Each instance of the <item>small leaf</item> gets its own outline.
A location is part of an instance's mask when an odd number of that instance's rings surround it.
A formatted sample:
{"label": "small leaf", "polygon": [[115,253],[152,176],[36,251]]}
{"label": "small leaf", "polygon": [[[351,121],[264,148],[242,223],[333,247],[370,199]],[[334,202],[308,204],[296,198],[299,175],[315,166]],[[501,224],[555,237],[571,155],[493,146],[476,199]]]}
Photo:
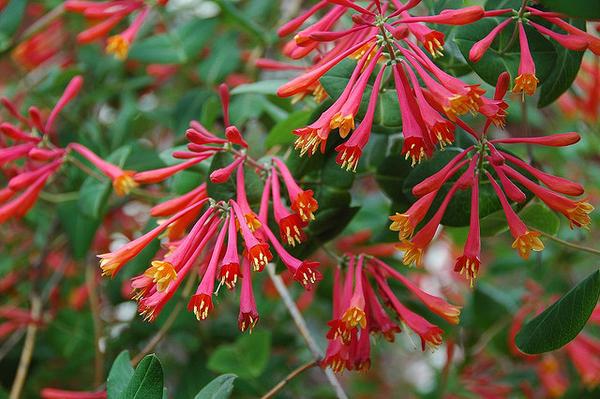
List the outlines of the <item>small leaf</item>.
{"label": "small leaf", "polygon": [[107,399],[116,399],[124,392],[134,374],[134,370],[131,364],[130,356],[128,351],[124,349],[117,357],[113,363],[108,376],[106,384],[107,388]]}
{"label": "small leaf", "polygon": [[234,387],[234,382],[238,375],[232,374],[223,374],[213,380],[202,389],[193,399],[227,399],[229,398]]}
{"label": "small leaf", "polygon": [[575,338],[584,327],[597,304],[600,294],[600,270],[597,270],[536,317],[525,324],[518,333],[515,340],[516,344],[521,351],[528,354],[538,354],[555,350],[561,348]]}
{"label": "small leaf", "polygon": [[122,399],[163,399],[163,390],[164,380],[162,367],[160,362],[156,355],[152,354],[144,357],[137,367],[127,386],[119,398]]}
{"label": "small leaf", "polygon": [[200,78],[206,82],[214,84],[222,82],[225,77],[236,70],[241,60],[240,50],[237,46],[237,34],[230,32],[230,33],[219,37],[211,47],[211,52],[207,58],[201,63],[198,70]]}

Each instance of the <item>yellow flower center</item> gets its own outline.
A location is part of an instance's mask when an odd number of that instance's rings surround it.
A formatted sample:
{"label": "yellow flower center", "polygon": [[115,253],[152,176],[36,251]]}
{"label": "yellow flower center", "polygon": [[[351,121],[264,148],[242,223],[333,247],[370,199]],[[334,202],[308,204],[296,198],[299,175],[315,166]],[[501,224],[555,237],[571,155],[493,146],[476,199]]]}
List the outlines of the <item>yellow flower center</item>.
{"label": "yellow flower center", "polygon": [[111,54],[121,61],[126,59],[129,51],[129,44],[127,40],[122,36],[117,34],[108,38],[106,47],[105,51],[109,54]]}
{"label": "yellow flower center", "polygon": [[144,273],[145,276],[152,279],[157,286],[157,291],[162,292],[166,290],[171,282],[176,279],[177,273],[171,263],[164,261],[152,261],[150,266]]}
{"label": "yellow flower center", "polygon": [[528,259],[531,250],[538,252],[544,250],[544,245],[540,238],[540,233],[538,232],[527,231],[527,232],[518,237],[512,244],[512,248],[517,249],[520,256],[524,259]]}
{"label": "yellow flower center", "polygon": [[113,186],[115,193],[119,196],[124,196],[128,194],[134,188],[138,186],[138,185],[133,178],[133,173],[129,172],[125,172],[125,173],[117,177],[113,182]]}
{"label": "yellow flower center", "polygon": [[526,94],[530,96],[534,95],[538,85],[539,81],[534,74],[522,74],[515,78],[515,85],[513,89],[513,93],[521,93]]}

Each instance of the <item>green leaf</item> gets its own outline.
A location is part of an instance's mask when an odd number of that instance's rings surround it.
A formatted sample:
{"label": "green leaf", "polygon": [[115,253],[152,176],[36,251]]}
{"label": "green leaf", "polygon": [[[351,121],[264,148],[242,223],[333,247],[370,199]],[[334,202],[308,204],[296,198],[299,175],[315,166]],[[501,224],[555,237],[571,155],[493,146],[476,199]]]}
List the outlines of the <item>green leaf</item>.
{"label": "green leaf", "polygon": [[108,376],[106,384],[107,388],[107,399],[116,399],[124,392],[134,374],[134,369],[131,365],[131,359],[128,351],[124,349],[117,357],[113,363]]}
{"label": "green leaf", "polygon": [[518,333],[515,340],[516,344],[521,351],[528,354],[538,354],[555,350],[561,348],[575,338],[584,327],[597,304],[600,296],[600,270],[597,270],[536,317],[525,324]]}
{"label": "green leaf", "polygon": [[271,334],[267,331],[256,331],[251,335],[245,335],[241,337],[234,343],[219,346],[211,355],[207,364],[208,369],[220,373],[233,373],[244,379],[252,379],[260,376],[265,369],[270,356],[271,346]]}
{"label": "green leaf", "polygon": [[202,389],[193,399],[228,399],[231,395],[234,385],[234,381],[238,376],[234,374],[223,374],[213,380]]}
{"label": "green leaf", "polygon": [[[486,53],[478,62],[474,63],[469,60],[469,53],[474,44],[483,38],[504,19],[500,18],[486,18],[471,24],[465,25],[456,29],[455,40],[461,52],[474,71],[485,81],[491,85],[496,86],[498,75],[507,70],[513,79],[517,76],[521,57],[518,37],[513,40],[513,32],[515,32],[516,22],[512,22],[498,35]],[[536,67],[536,74],[542,86],[548,79],[554,67],[557,56],[554,45],[534,29],[529,26],[525,26],[529,45]]]}
{"label": "green leaf", "polygon": [[212,93],[206,89],[193,89],[186,92],[183,95],[172,111],[172,118],[173,122],[172,125],[176,135],[183,135],[188,126],[190,121],[196,119],[201,115],[204,105],[209,97]]}
{"label": "green leaf", "polygon": [[541,0],[540,2],[548,7],[553,11],[560,12],[570,16],[584,18],[589,20],[600,18],[600,2],[592,0]]}
{"label": "green leaf", "polygon": [[160,362],[156,355],[152,354],[144,357],[137,367],[127,386],[119,398],[122,399],[163,399],[163,370]]}
{"label": "green leaf", "polygon": [[216,25],[216,20],[198,19],[193,20],[164,34],[157,35],[144,39],[135,41],[127,58],[147,63],[162,64],[182,64],[187,62],[198,54],[208,40],[213,37],[213,33]]}
{"label": "green leaf", "polygon": [[19,27],[23,18],[28,1],[24,0],[11,0],[4,8],[0,15],[0,51],[6,50],[10,45],[14,37],[14,35]]}
{"label": "green leaf", "polygon": [[524,208],[519,214],[521,218],[529,228],[535,229],[554,236],[559,230],[560,226],[560,219],[556,214],[543,204],[535,203]]}
{"label": "green leaf", "polygon": [[267,136],[265,143],[266,148],[271,148],[277,145],[286,145],[292,143],[296,136],[292,133],[295,129],[306,126],[312,114],[312,111],[300,110],[291,114],[285,119],[278,122],[271,130]]}
{"label": "green leaf", "polygon": [[[557,54],[554,66],[544,84],[542,84],[538,103],[538,107],[542,108],[551,104],[559,98],[564,92],[570,88],[580,69],[584,53],[583,51],[571,51],[565,48],[553,41],[552,43],[554,46]],[[586,21],[568,20],[567,22],[585,31]],[[553,26],[554,31],[559,29]]]}

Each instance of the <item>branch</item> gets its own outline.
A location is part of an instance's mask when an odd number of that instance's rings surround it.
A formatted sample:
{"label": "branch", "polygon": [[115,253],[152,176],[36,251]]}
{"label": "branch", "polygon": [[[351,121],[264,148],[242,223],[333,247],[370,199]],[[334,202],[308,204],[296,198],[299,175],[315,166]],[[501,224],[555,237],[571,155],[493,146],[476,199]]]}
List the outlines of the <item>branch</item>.
{"label": "branch", "polygon": [[85,269],[85,274],[86,284],[88,291],[90,307],[93,319],[94,341],[95,356],[94,365],[94,386],[100,386],[104,381],[104,352],[101,347],[100,344],[102,336],[103,324],[100,314],[100,302],[97,290],[96,277],[96,266],[94,260],[86,262]]}
{"label": "branch", "polygon": [[269,399],[275,396],[286,384],[306,370],[313,367],[318,365],[318,360],[314,360],[301,366],[294,370],[287,376],[272,388],[271,390],[261,397],[261,399]]}
{"label": "branch", "polygon": [[[319,361],[322,357],[322,351],[308,330],[306,323],[280,276],[276,274],[274,265],[271,263],[267,265],[267,270],[270,278],[279,294],[280,295],[298,330],[304,339],[315,360]],[[338,398],[339,399],[348,399],[348,397],[334,373],[329,367],[323,370],[330,384],[333,388]]]}
{"label": "branch", "polygon": [[564,246],[577,250],[582,251],[593,254],[600,257],[600,250],[572,243],[561,239],[557,237],[544,232],[539,230],[533,229],[537,232],[543,236]]}

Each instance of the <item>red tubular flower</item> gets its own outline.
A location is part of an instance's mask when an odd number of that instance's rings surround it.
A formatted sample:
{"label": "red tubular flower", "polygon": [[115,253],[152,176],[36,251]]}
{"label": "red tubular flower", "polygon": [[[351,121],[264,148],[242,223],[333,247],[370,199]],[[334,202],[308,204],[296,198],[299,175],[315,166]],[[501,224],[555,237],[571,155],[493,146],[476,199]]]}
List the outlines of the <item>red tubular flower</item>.
{"label": "red tubular flower", "polygon": [[245,217],[238,204],[234,201],[230,199],[230,204],[231,204],[235,213],[242,235],[246,247],[245,256],[249,259],[254,271],[262,271],[267,264],[272,259],[272,255],[269,249],[269,244],[259,241],[253,234],[246,223]]}
{"label": "red tubular flower", "polygon": [[130,260],[138,254],[144,248],[161,234],[174,222],[189,212],[204,205],[207,200],[203,200],[194,204],[179,212],[149,232],[125,245],[116,251],[110,253],[106,253],[98,256],[101,260],[100,264],[103,275],[109,275],[112,277]]}
{"label": "red tubular flower", "polygon": [[571,228],[575,226],[579,227],[588,228],[591,222],[589,214],[594,210],[594,207],[586,201],[576,201],[562,196],[537,184],[534,183],[510,167],[504,165],[503,169],[507,174],[515,179],[532,192],[552,209],[563,214],[569,220]]}
{"label": "red tubular flower", "polygon": [[82,87],[84,82],[82,77],[78,75],[78,76],[73,77],[65,89],[61,97],[56,104],[52,110],[48,118],[44,127],[44,132],[51,135],[57,117],[64,108],[73,98],[77,96]]}
{"label": "red tubular flower", "polygon": [[273,193],[273,204],[275,219],[278,223],[282,242],[287,243],[288,245],[295,246],[297,242],[299,244],[306,240],[306,235],[303,230],[306,224],[300,217],[300,216],[287,210],[281,201],[279,178],[275,173],[271,179],[271,185]]}
{"label": "red tubular flower", "polygon": [[527,227],[512,208],[508,202],[502,190],[493,177],[487,171],[486,174],[500,201],[506,217],[511,233],[515,239],[512,245],[512,247],[516,249],[521,257],[525,259],[529,258],[530,251],[541,251],[544,249],[544,245],[540,239],[540,233],[528,230]]}
{"label": "red tubular flower", "polygon": [[348,306],[342,316],[341,320],[351,327],[355,327],[359,325],[362,329],[366,329],[367,318],[366,320],[365,305],[366,305],[363,287],[363,281],[365,277],[363,273],[364,256],[359,256],[357,265],[355,271],[354,282],[355,284],[353,293]]}
{"label": "red tubular flower", "polygon": [[[45,184],[52,174],[52,170],[38,177],[19,197],[18,197],[9,202],[0,205],[0,223],[2,223],[11,217],[19,218],[25,215],[34,204]],[[14,191],[10,190],[10,196],[7,195],[8,199],[13,195]]]}
{"label": "red tubular flower", "polygon": [[238,318],[238,326],[241,332],[248,330],[252,331],[259,319],[259,315],[257,310],[253,292],[251,276],[251,270],[249,261],[244,258],[242,265],[243,269],[242,280],[242,285],[240,297],[240,310]]}
{"label": "red tubular flower", "polygon": [[60,389],[50,388],[43,388],[40,392],[40,397],[43,399],[107,399],[107,392],[105,391],[96,392],[76,391],[69,391]]}
{"label": "red tubular flower", "polygon": [[333,318],[327,324],[330,328],[326,336],[327,340],[336,340],[339,338],[344,345],[349,345],[352,340],[356,338],[356,326],[352,326],[342,320],[344,310],[351,299],[352,295],[352,289],[355,272],[355,258],[351,257],[347,266],[345,279],[342,281],[340,268],[335,269],[333,292]]}
{"label": "red tubular flower", "polygon": [[[237,244],[237,235],[235,219],[235,214],[233,210],[231,210],[229,220],[228,227],[227,248],[224,257],[223,256],[221,267],[219,271],[219,279],[222,284],[226,285],[228,289],[232,290],[235,286],[240,275],[240,263]],[[248,274],[248,279],[250,279],[250,275]]]}
{"label": "red tubular flower", "polygon": [[150,184],[159,183],[171,177],[182,170],[186,170],[208,158],[209,157],[198,157],[175,165],[163,168],[141,172],[135,173],[133,179],[136,183],[141,184]]}
{"label": "red tubular flower", "polygon": [[418,287],[407,278],[379,259],[372,259],[371,262],[382,269],[383,269],[384,273],[399,281],[414,295],[426,306],[433,312],[450,323],[455,324],[459,324],[460,311],[460,307],[452,305],[440,298],[429,294],[425,292]]}
{"label": "red tubular flower", "polygon": [[70,143],[68,148],[72,149],[84,157],[96,167],[105,175],[112,180],[115,193],[120,196],[126,195],[134,188],[138,185],[134,179],[135,172],[131,171],[125,171],[115,165],[103,160],[85,146],[77,143]]}
{"label": "red tubular flower", "polygon": [[236,201],[243,213],[247,225],[251,232],[255,233],[262,225],[257,216],[252,210],[248,202],[245,187],[244,166],[241,162],[237,169],[236,176]]}
{"label": "red tubular flower", "polygon": [[400,303],[385,280],[379,276],[375,275],[378,286],[382,293],[403,322],[421,338],[421,349],[424,351],[427,346],[434,348],[438,346],[442,343],[441,335],[444,331],[436,326],[430,323],[424,318],[413,312]]}
{"label": "red tubular flower", "polygon": [[151,210],[150,214],[154,217],[160,217],[169,216],[183,209],[193,203],[207,198],[206,183],[204,183],[186,194],[169,200],[154,206]]}
{"label": "red tubular flower", "polygon": [[479,176],[475,174],[471,186],[471,202],[470,225],[466,243],[463,250],[463,254],[455,261],[454,270],[462,275],[464,273],[466,278],[470,281],[471,286],[473,286],[473,281],[477,276],[481,263],[480,259],[481,245],[480,229],[479,208]]}
{"label": "red tubular flower", "polygon": [[405,212],[401,214],[397,213],[389,218],[393,223],[389,226],[390,230],[399,232],[399,240],[405,240],[411,237],[416,227],[424,218],[437,194],[437,190],[425,195],[419,199]]}
{"label": "red tubular flower", "polygon": [[530,137],[508,138],[490,140],[490,143],[494,144],[498,143],[505,144],[513,144],[517,143],[528,144],[532,144],[545,146],[560,147],[572,145],[580,141],[581,138],[578,133],[572,132],[564,133],[538,137]]}
{"label": "red tubular flower", "polygon": [[378,97],[385,66],[380,70],[374,83],[368,107],[364,118],[357,129],[353,132],[349,140],[342,144],[338,145],[335,150],[339,153],[336,158],[336,162],[349,171],[351,170],[355,172],[360,158],[362,154],[362,150],[367,143],[369,139],[372,127]]}
{"label": "red tubular flower", "polygon": [[487,51],[493,42],[496,37],[513,21],[509,18],[497,25],[493,30],[482,39],[474,44],[471,48],[469,55],[469,59],[473,62],[478,62],[483,56]]}
{"label": "red tubular flower", "polygon": [[515,85],[513,89],[513,93],[521,93],[531,96],[535,93],[539,81],[536,75],[536,68],[529,47],[528,41],[523,24],[520,20],[518,23],[519,35],[519,39],[521,52],[520,65],[518,71],[518,75],[515,79]]}
{"label": "red tubular flower", "polygon": [[195,293],[188,304],[188,310],[193,312],[198,320],[205,320],[208,316],[209,312],[213,309],[212,296],[213,295],[218,263],[221,255],[221,251],[226,235],[229,218],[229,215],[226,219],[216,240],[209,263],[207,267],[200,283]]}
{"label": "red tubular flower", "polygon": [[299,215],[304,222],[308,222],[315,219],[314,213],[318,210],[318,204],[312,195],[314,194],[312,190],[302,190],[298,185],[286,165],[279,158],[274,158],[273,160],[279,171],[286,186],[291,204],[291,209]]}
{"label": "red tubular flower", "polygon": [[298,282],[307,290],[311,290],[317,282],[319,282],[322,278],[322,274],[317,269],[320,263],[309,261],[302,261],[289,254],[279,242],[271,231],[268,226],[264,225],[263,230],[282,262]]}

